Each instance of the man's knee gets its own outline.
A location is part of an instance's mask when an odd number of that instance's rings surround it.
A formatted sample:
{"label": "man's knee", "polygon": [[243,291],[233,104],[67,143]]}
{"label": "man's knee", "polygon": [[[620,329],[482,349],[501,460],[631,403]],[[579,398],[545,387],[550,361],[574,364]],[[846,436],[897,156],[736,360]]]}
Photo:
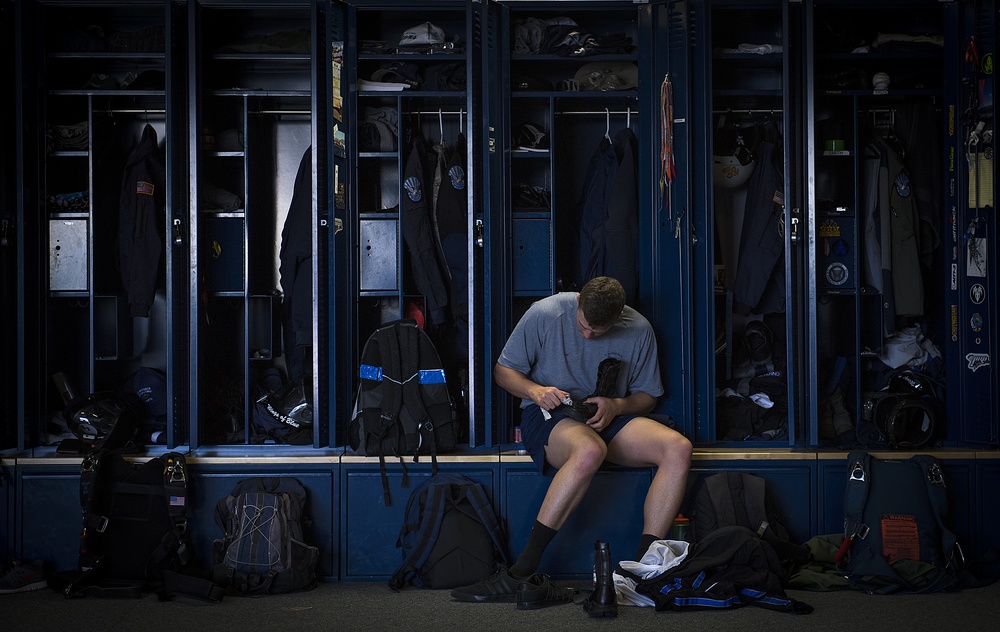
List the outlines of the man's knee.
{"label": "man's knee", "polygon": [[663,445],[664,465],[671,469],[677,470],[681,469],[685,470],[689,469],[693,450],[693,446],[690,440],[679,433],[673,432],[668,434]]}
{"label": "man's knee", "polygon": [[576,461],[579,467],[592,472],[596,472],[604,462],[607,456],[607,446],[598,440],[593,442],[585,442],[574,447],[571,459]]}

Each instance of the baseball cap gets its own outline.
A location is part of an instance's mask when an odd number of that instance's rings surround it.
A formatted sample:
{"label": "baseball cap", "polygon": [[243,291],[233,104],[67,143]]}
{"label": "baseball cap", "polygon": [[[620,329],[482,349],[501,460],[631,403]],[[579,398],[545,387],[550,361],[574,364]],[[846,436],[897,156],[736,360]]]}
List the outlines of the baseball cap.
{"label": "baseball cap", "polygon": [[399,83],[403,83],[413,87],[418,87],[421,82],[417,64],[412,62],[400,61],[394,61],[383,65],[382,67],[374,72],[371,77],[373,81]]}
{"label": "baseball cap", "polygon": [[410,28],[404,32],[399,43],[400,47],[411,46],[430,46],[444,43],[445,39],[444,30],[428,21]]}
{"label": "baseball cap", "polygon": [[635,64],[627,62],[592,62],[581,67],[577,72],[574,78],[578,85],[580,90],[586,90],[610,91],[634,89],[638,87],[638,69]]}

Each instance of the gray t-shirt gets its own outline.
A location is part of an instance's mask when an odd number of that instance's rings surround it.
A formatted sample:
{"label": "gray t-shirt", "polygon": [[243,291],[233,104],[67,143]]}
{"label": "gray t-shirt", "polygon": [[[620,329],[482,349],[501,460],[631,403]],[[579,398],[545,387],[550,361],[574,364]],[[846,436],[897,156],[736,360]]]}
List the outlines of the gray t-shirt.
{"label": "gray t-shirt", "polygon": [[[582,401],[595,391],[599,363],[610,356],[622,360],[617,389],[618,397],[642,391],[656,398],[664,393],[659,372],[656,340],[651,325],[641,314],[626,305],[620,319],[605,334],[586,340],[576,326],[577,298],[576,292],[563,292],[540,300],[531,305],[512,332],[499,357],[499,364],[523,373],[531,380],[543,386],[553,386],[569,392],[573,401]],[[526,399],[520,404],[523,409],[534,402]]]}

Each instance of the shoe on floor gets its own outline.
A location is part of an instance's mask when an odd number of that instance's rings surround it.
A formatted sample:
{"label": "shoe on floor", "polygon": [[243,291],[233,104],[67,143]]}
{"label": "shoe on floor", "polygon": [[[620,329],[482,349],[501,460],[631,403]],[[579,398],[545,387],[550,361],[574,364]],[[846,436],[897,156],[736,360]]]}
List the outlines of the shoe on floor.
{"label": "shoe on floor", "polygon": [[519,580],[515,579],[506,568],[502,568],[491,576],[472,585],[452,589],[451,596],[458,601],[480,603],[509,603],[514,602],[517,596]]}
{"label": "shoe on floor", "polygon": [[0,578],[0,594],[9,594],[37,590],[47,587],[43,565],[41,561],[26,563],[18,561],[14,561],[4,568]]}
{"label": "shoe on floor", "polygon": [[551,582],[547,575],[541,574],[535,574],[520,582],[517,589],[517,609],[524,610],[536,609],[565,604],[573,601],[575,589],[560,587]]}

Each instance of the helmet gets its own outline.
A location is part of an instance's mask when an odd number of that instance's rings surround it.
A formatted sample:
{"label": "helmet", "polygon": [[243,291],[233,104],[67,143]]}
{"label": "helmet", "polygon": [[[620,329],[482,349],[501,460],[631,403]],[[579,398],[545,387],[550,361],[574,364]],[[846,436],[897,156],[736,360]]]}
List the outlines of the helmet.
{"label": "helmet", "polygon": [[919,448],[930,442],[936,431],[936,413],[925,398],[921,398],[909,396],[901,396],[884,421],[884,433],[888,440],[890,447],[909,448]]}
{"label": "helmet", "polygon": [[890,390],[866,393],[861,417],[873,424],[881,439],[891,448],[900,448],[915,449],[927,444],[934,438],[937,424],[937,413],[929,398],[920,396],[910,392],[894,392]]}
{"label": "helmet", "polygon": [[749,147],[744,143],[743,135],[736,130],[724,129],[718,131],[715,140],[713,154],[713,173],[715,186],[730,189],[738,188],[745,185],[754,170],[756,163],[756,159]]}
{"label": "helmet", "polygon": [[114,449],[125,446],[135,437],[140,419],[139,408],[135,401],[119,393],[110,391],[101,391],[73,400],[67,407],[64,414],[68,427],[91,451],[101,448]]}
{"label": "helmet", "polygon": [[755,167],[755,162],[753,161],[746,165],[741,164],[735,156],[723,156],[713,155],[713,165],[714,185],[720,187],[730,189],[738,188],[746,184]]}

